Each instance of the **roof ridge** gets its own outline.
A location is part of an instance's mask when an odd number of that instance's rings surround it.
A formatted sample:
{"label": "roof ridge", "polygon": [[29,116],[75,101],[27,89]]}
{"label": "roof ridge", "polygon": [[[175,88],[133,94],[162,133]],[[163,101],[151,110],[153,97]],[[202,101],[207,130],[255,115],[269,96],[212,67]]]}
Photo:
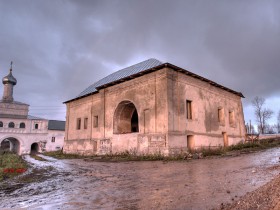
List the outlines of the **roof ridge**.
{"label": "roof ridge", "polygon": [[97,92],[97,87],[116,81],[132,75],[146,70],[160,65],[162,64],[162,62],[154,58],[150,58],[148,59],[143,61],[125,68],[123,68],[108,75],[97,81],[85,89],[78,95],[74,98],[78,98],[86,95],[92,93]]}

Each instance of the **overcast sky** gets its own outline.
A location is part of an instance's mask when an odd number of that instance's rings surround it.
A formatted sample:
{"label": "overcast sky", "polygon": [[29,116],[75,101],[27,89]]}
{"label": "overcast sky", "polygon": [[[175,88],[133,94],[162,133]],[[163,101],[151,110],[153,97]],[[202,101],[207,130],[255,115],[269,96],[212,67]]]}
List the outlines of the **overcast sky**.
{"label": "overcast sky", "polygon": [[[153,58],[179,66],[244,94],[243,104],[246,121],[255,119],[251,105],[251,100],[256,96],[266,97],[266,105],[275,111],[275,119],[280,106],[280,1],[249,0],[191,1],[137,0],[85,1],[55,0],[51,1],[39,0],[0,0],[0,78],[7,76],[10,65],[10,60],[14,61],[13,72],[19,83],[14,87],[14,96],[15,100],[30,104],[30,110],[31,114],[51,119],[65,120],[65,107],[62,102],[74,97],[91,84],[105,76],[115,71],[149,58]],[[2,95],[3,85],[0,89]]]}

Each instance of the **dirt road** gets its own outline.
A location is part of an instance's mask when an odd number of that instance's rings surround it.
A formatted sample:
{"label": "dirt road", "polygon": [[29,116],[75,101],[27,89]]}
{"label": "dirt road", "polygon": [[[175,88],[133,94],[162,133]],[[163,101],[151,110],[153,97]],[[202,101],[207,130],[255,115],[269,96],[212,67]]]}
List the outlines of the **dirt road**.
{"label": "dirt road", "polygon": [[273,148],[265,151],[231,157],[227,157],[187,161],[167,162],[158,161],[148,162],[102,162],[79,160],[58,160],[46,157],[50,161],[44,162],[35,160],[27,156],[26,159],[33,164],[38,171],[43,170],[44,178],[34,182],[21,185],[17,180],[2,183],[0,187],[0,209],[18,208],[39,209],[205,209],[220,208],[221,204],[232,203],[248,192],[252,191],[272,180],[280,171],[279,161],[280,153],[280,148]]}

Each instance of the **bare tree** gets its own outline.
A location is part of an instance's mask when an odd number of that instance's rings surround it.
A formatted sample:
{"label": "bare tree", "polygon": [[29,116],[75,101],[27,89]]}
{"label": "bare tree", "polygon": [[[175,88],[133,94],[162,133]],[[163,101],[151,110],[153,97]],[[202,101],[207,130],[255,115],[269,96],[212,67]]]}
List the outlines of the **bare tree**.
{"label": "bare tree", "polygon": [[256,96],[253,100],[252,103],[255,109],[255,115],[258,123],[259,131],[259,132],[263,134],[265,132],[265,128],[267,125],[267,121],[272,117],[273,113],[272,109],[264,108],[265,100],[264,98]]}

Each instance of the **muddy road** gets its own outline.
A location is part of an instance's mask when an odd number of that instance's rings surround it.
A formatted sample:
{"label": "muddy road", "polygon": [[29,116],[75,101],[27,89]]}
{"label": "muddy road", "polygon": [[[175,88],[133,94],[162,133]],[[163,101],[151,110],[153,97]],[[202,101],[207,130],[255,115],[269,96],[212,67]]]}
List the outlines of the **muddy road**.
{"label": "muddy road", "polygon": [[245,194],[268,182],[280,172],[279,158],[280,154],[280,147],[264,151],[236,156],[220,157],[198,160],[169,162],[157,161],[149,162],[103,162],[79,160],[59,160],[43,156],[49,161],[37,161],[26,155],[25,159],[30,162],[37,171],[44,175],[33,182],[22,184],[19,179],[7,181],[0,184],[0,209],[16,208],[39,209],[205,209],[220,208],[221,204],[232,202]]}

